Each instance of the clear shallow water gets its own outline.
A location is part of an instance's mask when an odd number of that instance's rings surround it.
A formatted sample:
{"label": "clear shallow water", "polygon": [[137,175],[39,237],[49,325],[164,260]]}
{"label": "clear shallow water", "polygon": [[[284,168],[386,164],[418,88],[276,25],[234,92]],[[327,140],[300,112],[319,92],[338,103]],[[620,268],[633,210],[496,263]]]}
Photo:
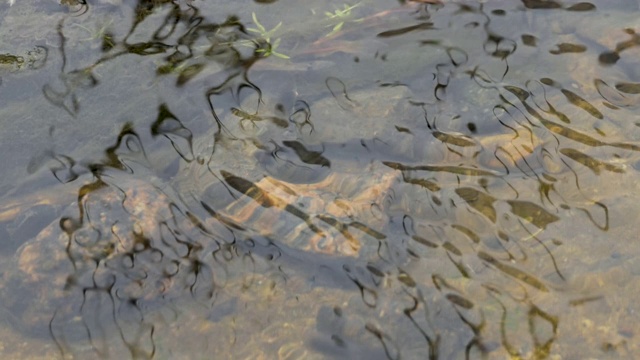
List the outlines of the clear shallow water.
{"label": "clear shallow water", "polygon": [[6,11],[0,29],[3,49],[0,92],[3,109],[2,244],[2,352],[10,357],[147,357],[420,358],[567,358],[634,357],[638,352],[636,231],[638,146],[638,2],[447,2],[443,4],[364,2],[354,6],[321,2],[300,5],[279,1],[267,5],[151,2],[62,5],[17,3]]}

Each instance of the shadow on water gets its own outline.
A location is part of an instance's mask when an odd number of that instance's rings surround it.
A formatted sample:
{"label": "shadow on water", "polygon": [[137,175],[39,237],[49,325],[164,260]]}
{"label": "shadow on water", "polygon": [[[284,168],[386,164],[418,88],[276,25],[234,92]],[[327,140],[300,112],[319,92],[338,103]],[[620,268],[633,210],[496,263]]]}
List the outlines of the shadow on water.
{"label": "shadow on water", "polygon": [[[30,31],[42,41],[0,57],[2,89],[17,88],[33,97],[27,103],[14,95],[0,101],[26,122],[15,129],[33,128],[34,149],[24,156],[9,136],[3,148],[23,161],[28,175],[3,178],[0,217],[4,229],[1,261],[2,335],[32,348],[4,344],[0,351],[12,356],[165,358],[169,356],[371,358],[576,358],[638,355],[637,250],[635,246],[639,153],[637,110],[639,103],[637,3],[541,1],[454,2],[444,1],[405,1],[393,7],[375,1],[334,5],[314,1],[289,13],[289,1],[215,5],[186,1],[139,1],[134,4],[74,2],[63,8],[46,5],[38,15],[29,5],[15,4],[4,18],[10,24],[47,20],[56,27]],[[17,42],[2,36],[2,42],[14,47]]]}

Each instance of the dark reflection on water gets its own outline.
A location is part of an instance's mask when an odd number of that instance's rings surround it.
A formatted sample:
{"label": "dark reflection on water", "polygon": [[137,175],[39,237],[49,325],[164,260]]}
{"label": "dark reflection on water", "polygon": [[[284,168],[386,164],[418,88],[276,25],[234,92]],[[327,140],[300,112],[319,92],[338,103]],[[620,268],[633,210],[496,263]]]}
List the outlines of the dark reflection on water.
{"label": "dark reflection on water", "polygon": [[637,2],[489,1],[481,3],[441,1],[389,3],[363,1],[357,4],[311,2],[303,8],[284,1],[246,5],[159,1],[79,3],[39,8],[20,3],[12,6],[2,20],[22,31],[1,38],[14,51],[0,58],[0,90],[19,89],[29,100],[14,94],[1,98],[8,121],[1,147],[16,166],[2,178],[0,288],[2,298],[0,351],[11,357],[52,356],[160,358],[176,356],[299,358],[541,358],[632,357],[638,353],[637,258],[636,233],[640,76],[638,69]]}

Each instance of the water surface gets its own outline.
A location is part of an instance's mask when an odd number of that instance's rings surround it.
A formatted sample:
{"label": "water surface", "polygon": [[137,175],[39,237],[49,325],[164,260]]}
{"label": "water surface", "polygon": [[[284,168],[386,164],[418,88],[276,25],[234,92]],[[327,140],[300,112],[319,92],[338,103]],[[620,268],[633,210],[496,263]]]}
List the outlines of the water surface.
{"label": "water surface", "polygon": [[638,198],[640,75],[638,2],[492,1],[395,2],[366,0],[358,3],[271,1],[220,4],[195,1],[106,1],[39,4],[19,1],[0,14],[0,99],[2,111],[0,197],[0,298],[0,353],[9,358],[93,357],[114,358],[426,358],[441,359],[512,358],[516,359],[631,358],[638,357],[638,249],[636,245]]}

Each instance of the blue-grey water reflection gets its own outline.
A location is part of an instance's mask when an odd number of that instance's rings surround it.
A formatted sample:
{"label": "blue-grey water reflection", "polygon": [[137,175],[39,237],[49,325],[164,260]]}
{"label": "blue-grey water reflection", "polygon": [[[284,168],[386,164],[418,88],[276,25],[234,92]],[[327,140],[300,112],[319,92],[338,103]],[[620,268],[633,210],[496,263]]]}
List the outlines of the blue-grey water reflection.
{"label": "blue-grey water reflection", "polygon": [[3,127],[1,134],[0,225],[0,355],[11,358],[51,357],[156,358],[333,358],[412,359],[511,358],[515,359],[628,358],[640,357],[637,292],[640,287],[636,222],[640,151],[640,39],[638,1],[400,1],[364,0],[358,3],[273,1],[215,3],[200,1],[67,1],[43,5],[19,0],[0,14],[0,98]]}

